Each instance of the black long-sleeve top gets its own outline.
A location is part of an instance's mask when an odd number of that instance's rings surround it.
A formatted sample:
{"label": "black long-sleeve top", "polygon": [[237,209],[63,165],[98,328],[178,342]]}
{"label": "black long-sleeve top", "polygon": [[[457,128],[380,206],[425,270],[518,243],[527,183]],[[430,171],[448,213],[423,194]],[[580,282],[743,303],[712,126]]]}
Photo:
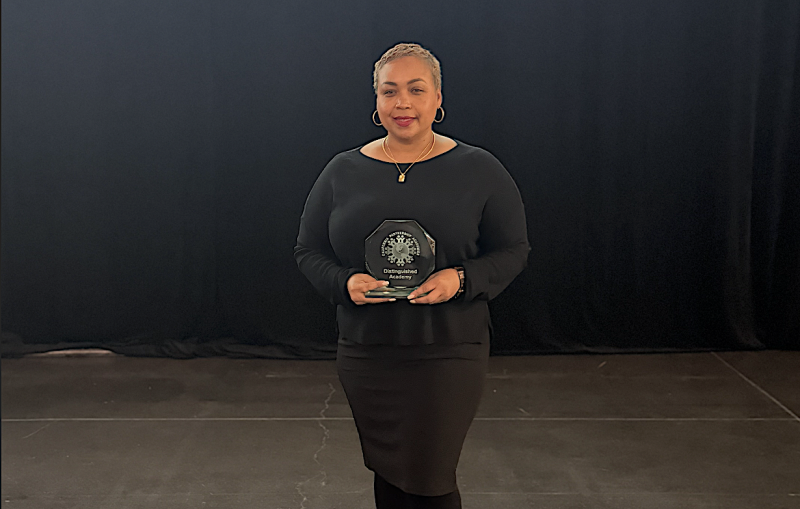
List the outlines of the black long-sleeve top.
{"label": "black long-sleeve top", "polygon": [[[482,343],[490,340],[490,322],[487,302],[499,294],[526,265],[529,248],[523,202],[512,178],[496,157],[482,149],[458,141],[456,147],[438,156],[415,164],[408,172],[404,183],[398,183],[398,170],[394,164],[373,159],[354,149],[336,155],[323,170],[309,194],[303,213],[294,254],[300,270],[321,294],[336,305],[340,342],[401,345]],[[465,291],[459,298],[435,305],[412,304],[402,298],[390,303],[354,305],[345,286],[348,278],[357,272],[365,272],[365,239],[386,219],[414,219],[436,240],[436,270],[463,265],[465,274]]]}

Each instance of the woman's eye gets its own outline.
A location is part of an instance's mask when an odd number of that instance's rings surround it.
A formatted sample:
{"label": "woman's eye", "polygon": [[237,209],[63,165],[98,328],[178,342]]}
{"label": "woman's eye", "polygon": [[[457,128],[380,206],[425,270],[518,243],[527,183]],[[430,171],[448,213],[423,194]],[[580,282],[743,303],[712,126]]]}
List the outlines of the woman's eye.
{"label": "woman's eye", "polygon": [[418,88],[416,88],[411,90],[414,92],[423,92],[423,90]]}
{"label": "woman's eye", "polygon": [[386,95],[389,95],[393,93],[395,91],[391,90],[387,90],[383,92],[385,96]]}

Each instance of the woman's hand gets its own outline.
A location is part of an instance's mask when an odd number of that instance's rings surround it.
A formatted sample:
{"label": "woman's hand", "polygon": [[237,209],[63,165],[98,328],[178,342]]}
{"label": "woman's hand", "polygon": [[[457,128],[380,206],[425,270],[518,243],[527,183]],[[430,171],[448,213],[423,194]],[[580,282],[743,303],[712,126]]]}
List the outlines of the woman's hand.
{"label": "woman's hand", "polygon": [[418,288],[408,296],[410,302],[416,304],[436,304],[448,301],[454,297],[460,287],[460,278],[456,269],[449,268],[434,273]]}
{"label": "woman's hand", "polygon": [[384,287],[388,285],[388,281],[380,281],[369,275],[364,273],[356,273],[349,278],[347,282],[347,288],[350,297],[353,302],[358,305],[391,302],[397,300],[393,298],[369,298],[365,297],[365,293],[371,290]]}

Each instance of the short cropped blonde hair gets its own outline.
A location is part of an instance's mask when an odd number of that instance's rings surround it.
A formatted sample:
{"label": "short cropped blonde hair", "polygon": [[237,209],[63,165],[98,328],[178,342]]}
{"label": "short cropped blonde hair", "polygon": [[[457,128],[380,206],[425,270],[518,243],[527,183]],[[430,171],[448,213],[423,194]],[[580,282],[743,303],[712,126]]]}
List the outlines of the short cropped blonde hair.
{"label": "short cropped blonde hair", "polygon": [[429,66],[433,77],[434,85],[436,90],[441,90],[441,67],[439,62],[433,54],[418,44],[412,43],[399,43],[385,52],[379,60],[374,64],[373,81],[373,88],[377,94],[379,71],[387,64],[392,61],[403,57],[412,56],[419,58]]}

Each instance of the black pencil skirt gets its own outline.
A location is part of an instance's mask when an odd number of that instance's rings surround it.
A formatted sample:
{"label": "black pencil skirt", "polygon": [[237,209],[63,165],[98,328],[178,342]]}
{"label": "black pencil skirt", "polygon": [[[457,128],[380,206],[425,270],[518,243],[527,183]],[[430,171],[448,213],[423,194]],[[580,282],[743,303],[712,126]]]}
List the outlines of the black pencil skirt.
{"label": "black pencil skirt", "polygon": [[344,344],[340,342],[337,355],[338,374],[351,408],[359,434],[366,467],[407,493],[426,496],[439,496],[456,491],[456,469],[465,437],[477,411],[483,389],[489,354],[489,343],[408,346]]}

